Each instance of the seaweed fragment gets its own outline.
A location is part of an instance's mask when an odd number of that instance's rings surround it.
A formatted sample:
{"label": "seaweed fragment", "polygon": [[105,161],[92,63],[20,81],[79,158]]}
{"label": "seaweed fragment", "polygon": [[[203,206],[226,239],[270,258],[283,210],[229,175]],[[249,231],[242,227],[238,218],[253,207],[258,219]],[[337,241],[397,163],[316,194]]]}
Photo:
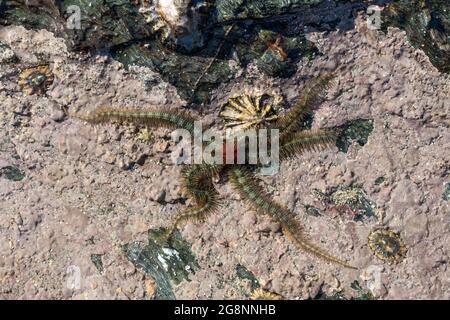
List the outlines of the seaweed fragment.
{"label": "seaweed fragment", "polygon": [[383,184],[386,179],[386,178],[382,176],[377,178],[376,178],[375,182],[374,180],[375,185],[379,185]]}
{"label": "seaweed fragment", "polygon": [[314,300],[375,300],[375,297],[368,291],[366,291],[362,288],[357,280],[354,280],[349,287],[358,293],[358,295],[356,296],[349,297],[345,295],[341,292],[336,292],[330,295],[326,294],[323,290],[323,288],[322,287],[316,296],[311,299]]}
{"label": "seaweed fragment", "polygon": [[365,291],[361,286],[357,280],[355,280],[351,283],[350,287],[354,290],[359,293],[359,296],[352,298],[352,300],[374,300],[375,298],[370,291]]}
{"label": "seaweed fragment", "polygon": [[128,260],[141,270],[148,276],[153,278],[156,283],[156,292],[155,299],[160,300],[174,300],[175,296],[168,275],[157,259],[155,259],[154,253],[151,247],[147,246],[141,242],[131,242],[123,247],[123,251]]}
{"label": "seaweed fragment", "polygon": [[321,214],[319,209],[313,206],[309,205],[304,205],[304,207],[306,214],[310,216],[317,217],[321,216]]}

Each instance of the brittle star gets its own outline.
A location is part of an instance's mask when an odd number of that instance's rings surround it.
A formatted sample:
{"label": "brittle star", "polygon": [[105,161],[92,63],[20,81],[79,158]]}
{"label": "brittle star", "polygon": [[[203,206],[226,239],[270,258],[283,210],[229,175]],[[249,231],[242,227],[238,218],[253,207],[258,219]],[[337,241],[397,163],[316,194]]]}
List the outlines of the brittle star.
{"label": "brittle star", "polygon": [[[357,269],[340,258],[334,256],[309,241],[304,234],[303,229],[297,220],[294,212],[272,200],[269,194],[265,192],[254,171],[260,165],[238,164],[216,164],[203,163],[187,165],[182,169],[182,185],[188,196],[192,198],[195,205],[176,214],[173,223],[167,230],[168,238],[182,221],[193,219],[203,220],[218,209],[219,204],[217,191],[213,182],[213,178],[219,175],[226,175],[236,191],[249,207],[258,213],[268,215],[281,224],[284,233],[289,236],[300,249],[321,258],[348,268]],[[297,157],[308,151],[318,151],[330,147],[335,143],[337,136],[337,130],[322,130],[318,129],[308,130],[301,130],[301,125],[314,106],[320,101],[321,97],[335,77],[334,73],[327,73],[307,82],[297,102],[282,116],[276,118],[273,124],[260,121],[257,125],[267,128],[277,128],[280,134],[279,160],[283,161]],[[194,126],[195,118],[185,111],[161,109],[156,108],[147,110],[105,107],[97,110],[87,115],[71,114],[69,115],[93,124],[98,124],[113,121],[126,122],[151,128],[185,129],[194,135]]]}

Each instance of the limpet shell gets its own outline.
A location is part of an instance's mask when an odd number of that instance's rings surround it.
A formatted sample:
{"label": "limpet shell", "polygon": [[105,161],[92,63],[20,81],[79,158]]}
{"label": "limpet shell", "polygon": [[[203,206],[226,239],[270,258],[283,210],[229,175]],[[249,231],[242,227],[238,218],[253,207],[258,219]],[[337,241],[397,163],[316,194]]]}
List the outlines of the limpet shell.
{"label": "limpet shell", "polygon": [[54,81],[54,77],[48,65],[41,65],[24,69],[19,75],[19,80],[18,82],[24,92],[29,95],[36,94],[41,95],[45,93],[47,89]]}
{"label": "limpet shell", "polygon": [[390,264],[396,264],[400,262],[404,259],[406,255],[407,249],[399,235],[399,234],[387,228],[382,229],[376,229],[372,231],[369,235],[368,240],[368,244],[375,256],[384,261]]}
{"label": "limpet shell", "polygon": [[249,94],[245,93],[244,94],[230,98],[223,106],[219,116],[224,119],[225,127],[238,131],[239,130],[246,130],[252,128],[256,128],[279,119],[274,110],[274,106],[276,103],[276,98],[266,95],[253,96]]}

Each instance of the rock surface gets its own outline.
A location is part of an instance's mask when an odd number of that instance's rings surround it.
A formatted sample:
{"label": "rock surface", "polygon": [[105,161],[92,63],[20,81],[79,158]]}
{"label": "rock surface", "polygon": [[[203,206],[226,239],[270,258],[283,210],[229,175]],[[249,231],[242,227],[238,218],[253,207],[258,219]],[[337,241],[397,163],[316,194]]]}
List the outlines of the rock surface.
{"label": "rock surface", "polygon": [[[297,98],[305,80],[326,70],[337,70],[338,81],[314,116],[313,127],[339,126],[353,119],[373,119],[373,130],[366,144],[351,143],[346,154],[336,148],[319,154],[314,153],[284,164],[276,176],[262,178],[275,199],[295,211],[312,240],[361,269],[349,270],[324,262],[299,251],[271,220],[247,210],[228,185],[218,184],[224,206],[202,224],[189,222],[181,231],[196,258],[198,269],[189,279],[172,286],[177,299],[246,298],[251,294],[251,281],[237,276],[237,266],[242,266],[252,274],[262,287],[291,299],[316,298],[320,289],[328,295],[340,293],[348,297],[358,294],[350,286],[356,280],[376,297],[384,299],[450,299],[449,242],[450,232],[448,190],[450,162],[449,76],[438,71],[423,52],[412,47],[399,29],[389,28],[386,34],[369,28],[361,15],[355,22],[355,27],[345,31],[313,32],[307,36],[323,54],[312,61],[301,59],[293,76],[273,79],[254,67],[214,90],[210,105],[199,111],[205,119],[214,119],[222,104],[244,87],[258,87],[267,92],[278,92],[290,102]],[[155,131],[150,145],[137,138],[136,127],[111,125],[93,127],[64,116],[61,108],[84,112],[106,105],[145,107],[150,105],[180,107],[184,102],[173,86],[145,67],[125,69],[122,64],[103,54],[76,54],[68,51],[65,41],[44,30],[32,31],[18,26],[0,27],[0,41],[19,61],[0,64],[0,168],[16,168],[24,177],[9,180],[2,172],[0,179],[0,297],[6,299],[86,299],[93,298],[138,299],[155,298],[155,279],[149,279],[126,258],[122,247],[130,243],[148,242],[148,230],[167,225],[170,218],[186,204],[179,182],[180,168],[170,163],[170,137],[165,129]],[[360,186],[381,212],[380,219],[356,221],[343,217],[323,214],[318,216],[305,214],[304,205],[314,204],[313,189]],[[378,225],[388,226],[401,234],[408,249],[406,259],[398,265],[386,265],[373,256],[367,245],[367,235]],[[17,69],[40,62],[43,56],[50,64],[56,80],[43,96],[24,95],[16,80]],[[158,84],[148,91],[145,79],[155,80]]]}

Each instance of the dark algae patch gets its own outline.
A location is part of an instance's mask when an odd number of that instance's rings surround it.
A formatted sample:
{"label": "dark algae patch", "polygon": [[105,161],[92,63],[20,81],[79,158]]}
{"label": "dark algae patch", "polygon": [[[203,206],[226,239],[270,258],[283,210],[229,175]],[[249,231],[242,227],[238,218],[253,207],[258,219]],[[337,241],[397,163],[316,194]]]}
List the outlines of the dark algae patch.
{"label": "dark algae patch", "polygon": [[381,177],[383,176],[379,177],[376,179],[375,180],[375,185],[379,185],[384,184],[382,183],[386,180],[385,177]]}
{"label": "dark algae patch", "polygon": [[104,255],[98,254],[91,254],[91,261],[92,261],[94,265],[100,273],[103,273],[104,268],[103,265],[102,256]]}
{"label": "dark algae patch", "polygon": [[134,264],[139,269],[143,271],[146,275],[151,277],[155,280],[156,286],[156,294],[155,298],[159,300],[174,300],[175,298],[169,276],[157,258],[155,252],[156,249],[146,245],[141,242],[131,242],[123,247],[123,250],[128,260]]}
{"label": "dark algae patch", "polygon": [[123,250],[128,260],[141,270],[148,276],[155,280],[156,284],[156,299],[175,299],[171,282],[178,284],[182,281],[189,280],[189,274],[193,273],[198,267],[193,254],[190,249],[190,244],[183,240],[179,232],[175,232],[169,240],[161,240],[161,236],[164,235],[165,229],[161,228],[156,230],[149,230],[149,241],[147,245],[141,242],[132,242],[124,246]]}
{"label": "dark algae patch", "polygon": [[374,129],[373,120],[363,119],[357,119],[348,122],[338,128],[337,127],[338,137],[336,143],[336,145],[340,151],[346,153],[353,141],[357,142],[360,146],[364,146],[367,142],[370,135]]}
{"label": "dark algae patch", "polygon": [[20,181],[24,179],[25,175],[25,173],[18,168],[14,166],[5,166],[7,167],[0,168],[0,177],[2,177],[8,180],[13,181]]}
{"label": "dark algae patch", "polygon": [[321,216],[320,210],[317,208],[313,206],[309,205],[304,205],[304,209],[307,215],[315,217],[317,217]]}
{"label": "dark algae patch", "polygon": [[[128,46],[121,46],[113,50],[113,58],[127,66],[135,65],[147,67],[158,72],[164,80],[170,83],[176,87],[181,97],[189,101],[195,101],[199,103],[209,99],[209,92],[223,82],[229,81],[233,76],[234,72],[229,65],[228,61],[221,59],[215,59],[211,65],[212,59],[209,54],[199,55],[189,55],[168,50],[160,42],[154,41],[145,45],[135,44]],[[212,52],[218,47],[211,43],[211,49],[204,49]],[[209,72],[204,71],[209,67]]]}
{"label": "dark algae patch", "polygon": [[405,31],[410,43],[415,47],[424,51],[427,55],[433,65],[441,71],[446,73],[450,73],[450,2],[439,0],[402,0],[395,1],[382,11],[383,30],[390,26],[399,28]]}
{"label": "dark algae patch", "polygon": [[359,293],[359,296],[351,299],[353,300],[373,300],[376,298],[369,292],[364,290],[361,286],[357,280],[356,280],[351,283],[350,287],[354,290]]}
{"label": "dark algae patch", "polygon": [[213,89],[217,88],[219,84],[229,81],[234,78],[239,68],[233,67],[233,63],[243,68],[254,61],[261,71],[270,76],[287,77],[293,74],[300,59],[306,56],[311,57],[318,52],[312,43],[306,40],[304,34],[287,34],[282,27],[268,26],[252,22],[246,23],[236,23],[230,26],[219,26],[210,31],[211,35],[205,46],[194,54],[170,50],[162,43],[158,41],[149,41],[145,43],[119,46],[113,49],[112,56],[126,66],[135,65],[144,66],[156,71],[168,82],[175,86],[182,98],[194,103],[207,103]]}
{"label": "dark algae patch", "polygon": [[253,291],[260,287],[259,281],[257,279],[252,272],[251,272],[245,267],[239,264],[236,267],[236,274],[238,278],[243,279],[249,280],[251,284],[251,290]]}
{"label": "dark algae patch", "polygon": [[[88,1],[78,0],[63,0],[61,1],[41,1],[25,3],[21,1],[6,1],[0,12],[0,24],[6,24],[21,25],[30,29],[46,29],[65,39],[70,49],[101,49],[149,37],[151,29],[146,25],[144,17],[140,14],[136,6],[125,0],[92,0]],[[79,23],[75,20],[80,17]]]}

